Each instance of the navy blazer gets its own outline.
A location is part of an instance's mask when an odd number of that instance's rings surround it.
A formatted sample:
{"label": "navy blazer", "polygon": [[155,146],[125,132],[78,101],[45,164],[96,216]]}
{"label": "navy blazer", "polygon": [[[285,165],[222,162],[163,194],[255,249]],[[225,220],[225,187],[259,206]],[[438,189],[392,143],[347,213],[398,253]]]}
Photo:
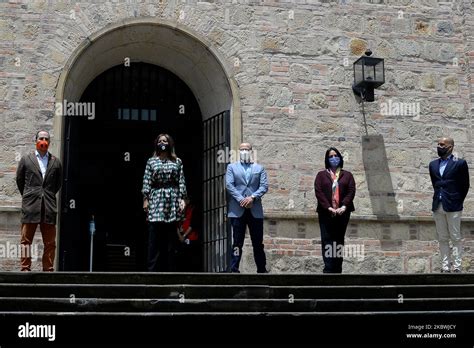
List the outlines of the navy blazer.
{"label": "navy blazer", "polygon": [[467,162],[463,159],[450,157],[447,164],[442,177],[439,172],[440,158],[431,161],[429,165],[429,171],[434,191],[432,207],[432,211],[437,210],[440,202],[439,197],[441,193],[442,198],[441,201],[443,209],[447,212],[461,211],[463,208],[463,202],[468,192],[470,185],[469,175]]}

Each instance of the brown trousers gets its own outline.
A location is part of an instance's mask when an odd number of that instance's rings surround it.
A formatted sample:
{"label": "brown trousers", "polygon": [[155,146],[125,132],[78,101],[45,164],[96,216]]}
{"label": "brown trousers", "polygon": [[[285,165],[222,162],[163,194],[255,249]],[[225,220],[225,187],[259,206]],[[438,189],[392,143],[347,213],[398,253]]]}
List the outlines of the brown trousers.
{"label": "brown trousers", "polygon": [[[44,250],[42,258],[43,271],[54,271],[54,263],[56,247],[56,229],[55,225],[51,224],[39,223],[44,246]],[[21,230],[21,271],[31,271],[31,246],[36,230],[38,223],[23,223]]]}

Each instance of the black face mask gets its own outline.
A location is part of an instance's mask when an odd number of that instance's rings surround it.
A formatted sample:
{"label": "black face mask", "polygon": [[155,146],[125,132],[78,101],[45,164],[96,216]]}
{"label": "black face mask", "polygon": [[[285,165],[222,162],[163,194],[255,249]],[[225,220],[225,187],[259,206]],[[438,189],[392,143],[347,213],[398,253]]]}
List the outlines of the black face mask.
{"label": "black face mask", "polygon": [[449,149],[446,147],[439,147],[438,145],[437,150],[438,156],[441,157],[445,156],[448,152]]}
{"label": "black face mask", "polygon": [[163,152],[167,152],[169,149],[169,144],[165,144],[163,143],[161,144],[157,144],[156,149],[157,152],[159,153]]}

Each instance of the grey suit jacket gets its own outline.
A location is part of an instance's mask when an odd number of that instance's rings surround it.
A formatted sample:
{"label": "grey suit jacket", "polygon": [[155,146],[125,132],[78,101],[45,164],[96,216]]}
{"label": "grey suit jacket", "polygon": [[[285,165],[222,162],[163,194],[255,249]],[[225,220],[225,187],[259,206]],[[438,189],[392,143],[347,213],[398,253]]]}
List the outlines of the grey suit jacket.
{"label": "grey suit jacket", "polygon": [[16,179],[17,185],[22,197],[22,208],[21,223],[41,223],[41,207],[43,201],[45,208],[45,216],[44,223],[51,224],[56,224],[57,209],[56,194],[60,189],[62,182],[62,166],[60,160],[48,152],[48,164],[44,180],[41,171],[38,161],[34,152],[22,157],[17,168]]}
{"label": "grey suit jacket", "polygon": [[239,161],[228,165],[226,175],[226,185],[228,196],[228,217],[241,217],[246,209],[240,206],[240,201],[246,197],[253,195],[256,197],[252,207],[250,208],[252,216],[256,218],[263,218],[262,196],[268,191],[267,175],[264,169],[261,165],[252,162],[250,179],[247,183],[244,170]]}

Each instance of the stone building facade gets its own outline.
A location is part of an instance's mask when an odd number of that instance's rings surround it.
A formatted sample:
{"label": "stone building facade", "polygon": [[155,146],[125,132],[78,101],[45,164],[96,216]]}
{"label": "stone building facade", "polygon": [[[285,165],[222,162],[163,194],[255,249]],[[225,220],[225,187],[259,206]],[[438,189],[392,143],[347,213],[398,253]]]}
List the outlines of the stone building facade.
{"label": "stone building facade", "polygon": [[[470,0],[322,0],[251,1],[247,0],[211,1],[178,0],[142,1],[33,1],[0,2],[0,239],[4,251],[19,241],[19,215],[21,198],[15,184],[15,170],[20,156],[33,148],[33,136],[40,127],[52,130],[52,153],[67,161],[65,116],[55,114],[55,105],[65,101],[78,102],[86,89],[100,74],[115,66],[142,62],[159,66],[175,74],[191,89],[198,103],[203,120],[228,109],[230,117],[230,147],[235,150],[241,141],[251,142],[269,177],[269,191],[264,198],[265,220],[265,246],[271,272],[321,272],[322,264],[319,229],[315,210],[314,177],[323,166],[324,153],[330,145],[339,148],[344,156],[346,169],[354,174],[357,186],[354,211],[347,232],[346,243],[358,250],[357,257],[346,257],[344,265],[345,273],[402,273],[439,271],[439,254],[431,208],[432,189],[428,171],[428,163],[436,157],[436,139],[443,134],[455,139],[455,152],[472,166],[474,155],[472,122],[474,95],[472,71],[474,67],[474,8]],[[351,87],[353,80],[352,64],[368,48],[385,61],[386,82],[376,93],[375,103],[365,103],[367,133],[364,126],[361,106],[356,102]],[[466,199],[462,222],[464,245],[464,270],[474,271],[474,194],[472,189]],[[0,270],[17,270],[18,258],[5,254],[0,261]],[[244,250],[244,271],[255,272],[249,239]],[[41,247],[39,232],[35,238]]]}

